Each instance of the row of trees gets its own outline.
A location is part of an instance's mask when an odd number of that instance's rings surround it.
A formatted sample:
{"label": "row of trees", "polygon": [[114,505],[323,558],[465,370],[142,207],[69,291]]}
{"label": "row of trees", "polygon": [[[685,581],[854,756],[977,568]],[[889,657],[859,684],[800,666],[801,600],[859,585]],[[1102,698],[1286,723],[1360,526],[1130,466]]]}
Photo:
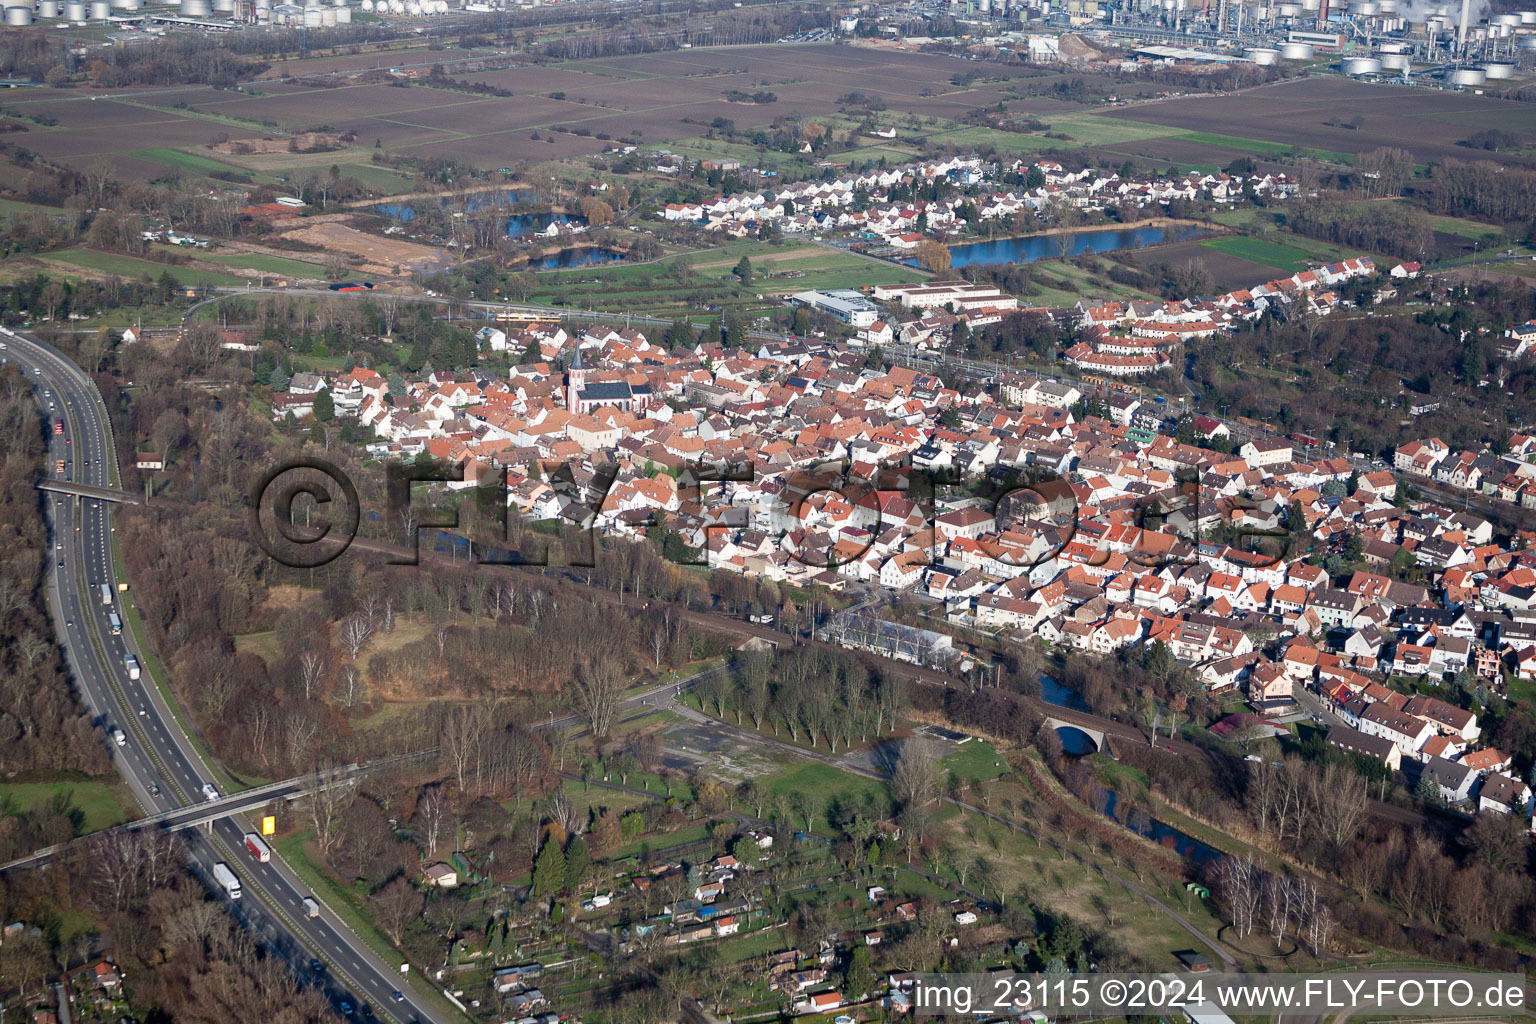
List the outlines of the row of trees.
{"label": "row of trees", "polygon": [[797,743],[803,736],[814,747],[825,745],[832,753],[890,731],[907,703],[906,682],[896,674],[873,674],[861,660],[849,653],[817,647],[797,647],[778,654],[747,652],[736,657],[727,673],[706,677],[695,688],[705,709],[720,717],[733,716],[737,723],[750,722],[754,729],[786,733]]}
{"label": "row of trees", "polygon": [[[0,521],[0,772],[78,772],[92,775],[111,772],[102,737],[78,704],[52,636],[41,587],[45,557],[51,545],[42,505],[43,497],[33,486],[45,471],[42,421],[29,383],[13,364],[0,368]],[[46,834],[54,839],[73,836],[72,827],[64,834],[70,815],[57,808],[25,818],[14,818],[15,808],[0,804],[0,848],[33,848],[27,843]]]}

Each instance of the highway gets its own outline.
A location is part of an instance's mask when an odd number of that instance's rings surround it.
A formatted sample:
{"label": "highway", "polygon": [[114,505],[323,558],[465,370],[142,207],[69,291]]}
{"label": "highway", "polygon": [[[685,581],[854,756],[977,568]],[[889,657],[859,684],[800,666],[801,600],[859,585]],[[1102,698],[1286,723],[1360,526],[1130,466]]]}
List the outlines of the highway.
{"label": "highway", "polygon": [[[112,560],[112,505],[107,502],[45,493],[51,536],[46,593],[57,636],[84,705],[102,728],[113,763],[146,813],[152,815],[208,800],[224,776],[210,767],[145,666],[138,680],[130,678],[123,659],[132,652],[126,635],[115,634],[111,622],[121,599]],[[306,918],[302,903],[311,891],[278,856],[261,865],[245,851],[242,835],[252,830],[243,817],[233,815],[182,834],[191,869],[203,879],[236,917],[301,976],[323,986],[335,1007],[348,1003],[358,1015],[366,1004],[383,1019],[412,1024],[445,1020],[387,963],[337,919],[322,899],[319,917]],[[35,394],[48,421],[48,475],[96,487],[117,486],[116,459],[104,410],[85,372],[33,337],[0,328],[0,356],[18,365],[35,385]],[[243,899],[229,901],[211,880],[212,866],[225,861],[242,881]],[[326,970],[312,971],[311,959],[323,961]],[[121,745],[111,738],[118,728],[124,733]],[[109,586],[105,602],[100,585]]]}

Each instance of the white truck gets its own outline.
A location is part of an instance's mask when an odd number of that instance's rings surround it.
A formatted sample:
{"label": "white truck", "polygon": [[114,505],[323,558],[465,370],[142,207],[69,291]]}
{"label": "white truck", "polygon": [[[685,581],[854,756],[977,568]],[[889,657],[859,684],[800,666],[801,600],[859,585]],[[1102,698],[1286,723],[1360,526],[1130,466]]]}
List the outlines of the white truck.
{"label": "white truck", "polygon": [[225,889],[230,899],[241,899],[241,881],[223,861],[213,865],[213,876],[220,886]]}
{"label": "white truck", "polygon": [[129,653],[124,655],[124,666],[130,680],[138,680],[141,674],[139,662],[133,654]]}
{"label": "white truck", "polygon": [[307,918],[317,918],[320,913],[320,909],[316,900],[307,897],[302,899],[302,904],[305,910]]}

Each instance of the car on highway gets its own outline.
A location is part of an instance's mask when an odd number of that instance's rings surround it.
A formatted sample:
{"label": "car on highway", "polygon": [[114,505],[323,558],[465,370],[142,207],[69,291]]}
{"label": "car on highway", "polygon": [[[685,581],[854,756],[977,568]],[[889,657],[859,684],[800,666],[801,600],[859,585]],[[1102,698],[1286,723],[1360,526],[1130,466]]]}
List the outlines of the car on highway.
{"label": "car on highway", "polygon": [[204,783],[202,786],[202,793],[209,802],[217,801],[220,797],[217,788],[210,783]]}
{"label": "car on highway", "polygon": [[55,423],[54,428],[54,433],[57,435],[62,435],[64,432],[64,427],[62,423]]}
{"label": "car on highway", "polygon": [[391,999],[398,1003],[403,1002],[405,997],[401,991],[396,990],[391,993]]}

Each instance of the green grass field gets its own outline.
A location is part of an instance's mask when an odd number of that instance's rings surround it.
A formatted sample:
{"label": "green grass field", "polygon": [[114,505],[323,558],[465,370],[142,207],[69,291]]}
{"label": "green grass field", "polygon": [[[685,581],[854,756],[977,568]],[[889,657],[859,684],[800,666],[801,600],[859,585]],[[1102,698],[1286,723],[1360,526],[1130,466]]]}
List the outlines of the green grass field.
{"label": "green grass field", "polygon": [[367,187],[383,190],[401,190],[411,188],[414,180],[411,175],[386,167],[369,163],[349,163],[340,165],[343,177],[355,179]]}
{"label": "green grass field", "polygon": [[130,807],[131,799],[120,782],[69,781],[65,782],[12,782],[0,783],[0,798],[10,798],[21,810],[30,810],[43,806],[60,794],[67,794],[73,807],[82,813],[81,834],[87,834],[131,820],[139,816],[137,810]]}
{"label": "green grass field", "polygon": [[1232,149],[1259,155],[1282,155],[1293,154],[1313,157],[1338,163],[1348,164],[1353,162],[1354,156],[1346,152],[1296,146],[1292,144],[1205,132],[1173,132],[1179,139],[1227,149]]}
{"label": "green grass field", "polygon": [[227,274],[198,270],[158,263],[133,257],[81,248],[74,248],[45,254],[45,258],[85,269],[136,279],[146,275],[154,279],[167,271],[183,285],[239,286],[247,283],[247,279]]}
{"label": "green grass field", "polygon": [[22,201],[7,199],[0,199],[0,216],[14,214],[39,213],[47,215],[57,215],[66,212],[60,208],[29,203]]}
{"label": "green grass field", "polygon": [[1288,245],[1259,238],[1229,236],[1220,238],[1203,240],[1202,245],[1225,254],[1263,264],[1292,273],[1307,269],[1314,258],[1308,251]]}
{"label": "green grass field", "polygon": [[165,147],[129,150],[122,155],[160,164],[191,174],[204,175],[214,172],[248,173],[245,169],[210,158]]}
{"label": "green grass field", "polygon": [[[823,808],[832,801],[863,803],[866,798],[885,795],[886,786],[879,781],[850,773],[821,762],[813,762],[798,765],[762,778],[758,781],[772,792],[788,795],[802,792],[811,794],[823,801]],[[803,821],[797,821],[798,825],[803,826]]]}
{"label": "green grass field", "polygon": [[[761,242],[735,242],[718,248],[681,254],[651,264],[576,269],[538,274],[539,286],[531,301],[668,318],[690,318],[697,322],[715,319],[731,309],[749,316],[775,307],[776,303],[755,297],[818,289],[843,288],[918,281],[923,275],[908,268],[866,260],[861,257],[806,242],[789,241],[777,245]],[[743,255],[751,258],[754,276],[750,287],[741,288],[732,272]],[[692,271],[686,281],[678,281],[672,269],[677,260],[687,259]],[[791,271],[800,273],[793,277],[773,277]]]}
{"label": "green grass field", "polygon": [[202,254],[199,259],[208,262],[292,277],[324,279],[325,269],[318,264],[260,253]]}
{"label": "green grass field", "polygon": [[1005,760],[991,745],[980,740],[973,740],[962,745],[944,757],[942,763],[949,772],[963,783],[968,785],[992,780],[1006,773],[1010,770]]}

